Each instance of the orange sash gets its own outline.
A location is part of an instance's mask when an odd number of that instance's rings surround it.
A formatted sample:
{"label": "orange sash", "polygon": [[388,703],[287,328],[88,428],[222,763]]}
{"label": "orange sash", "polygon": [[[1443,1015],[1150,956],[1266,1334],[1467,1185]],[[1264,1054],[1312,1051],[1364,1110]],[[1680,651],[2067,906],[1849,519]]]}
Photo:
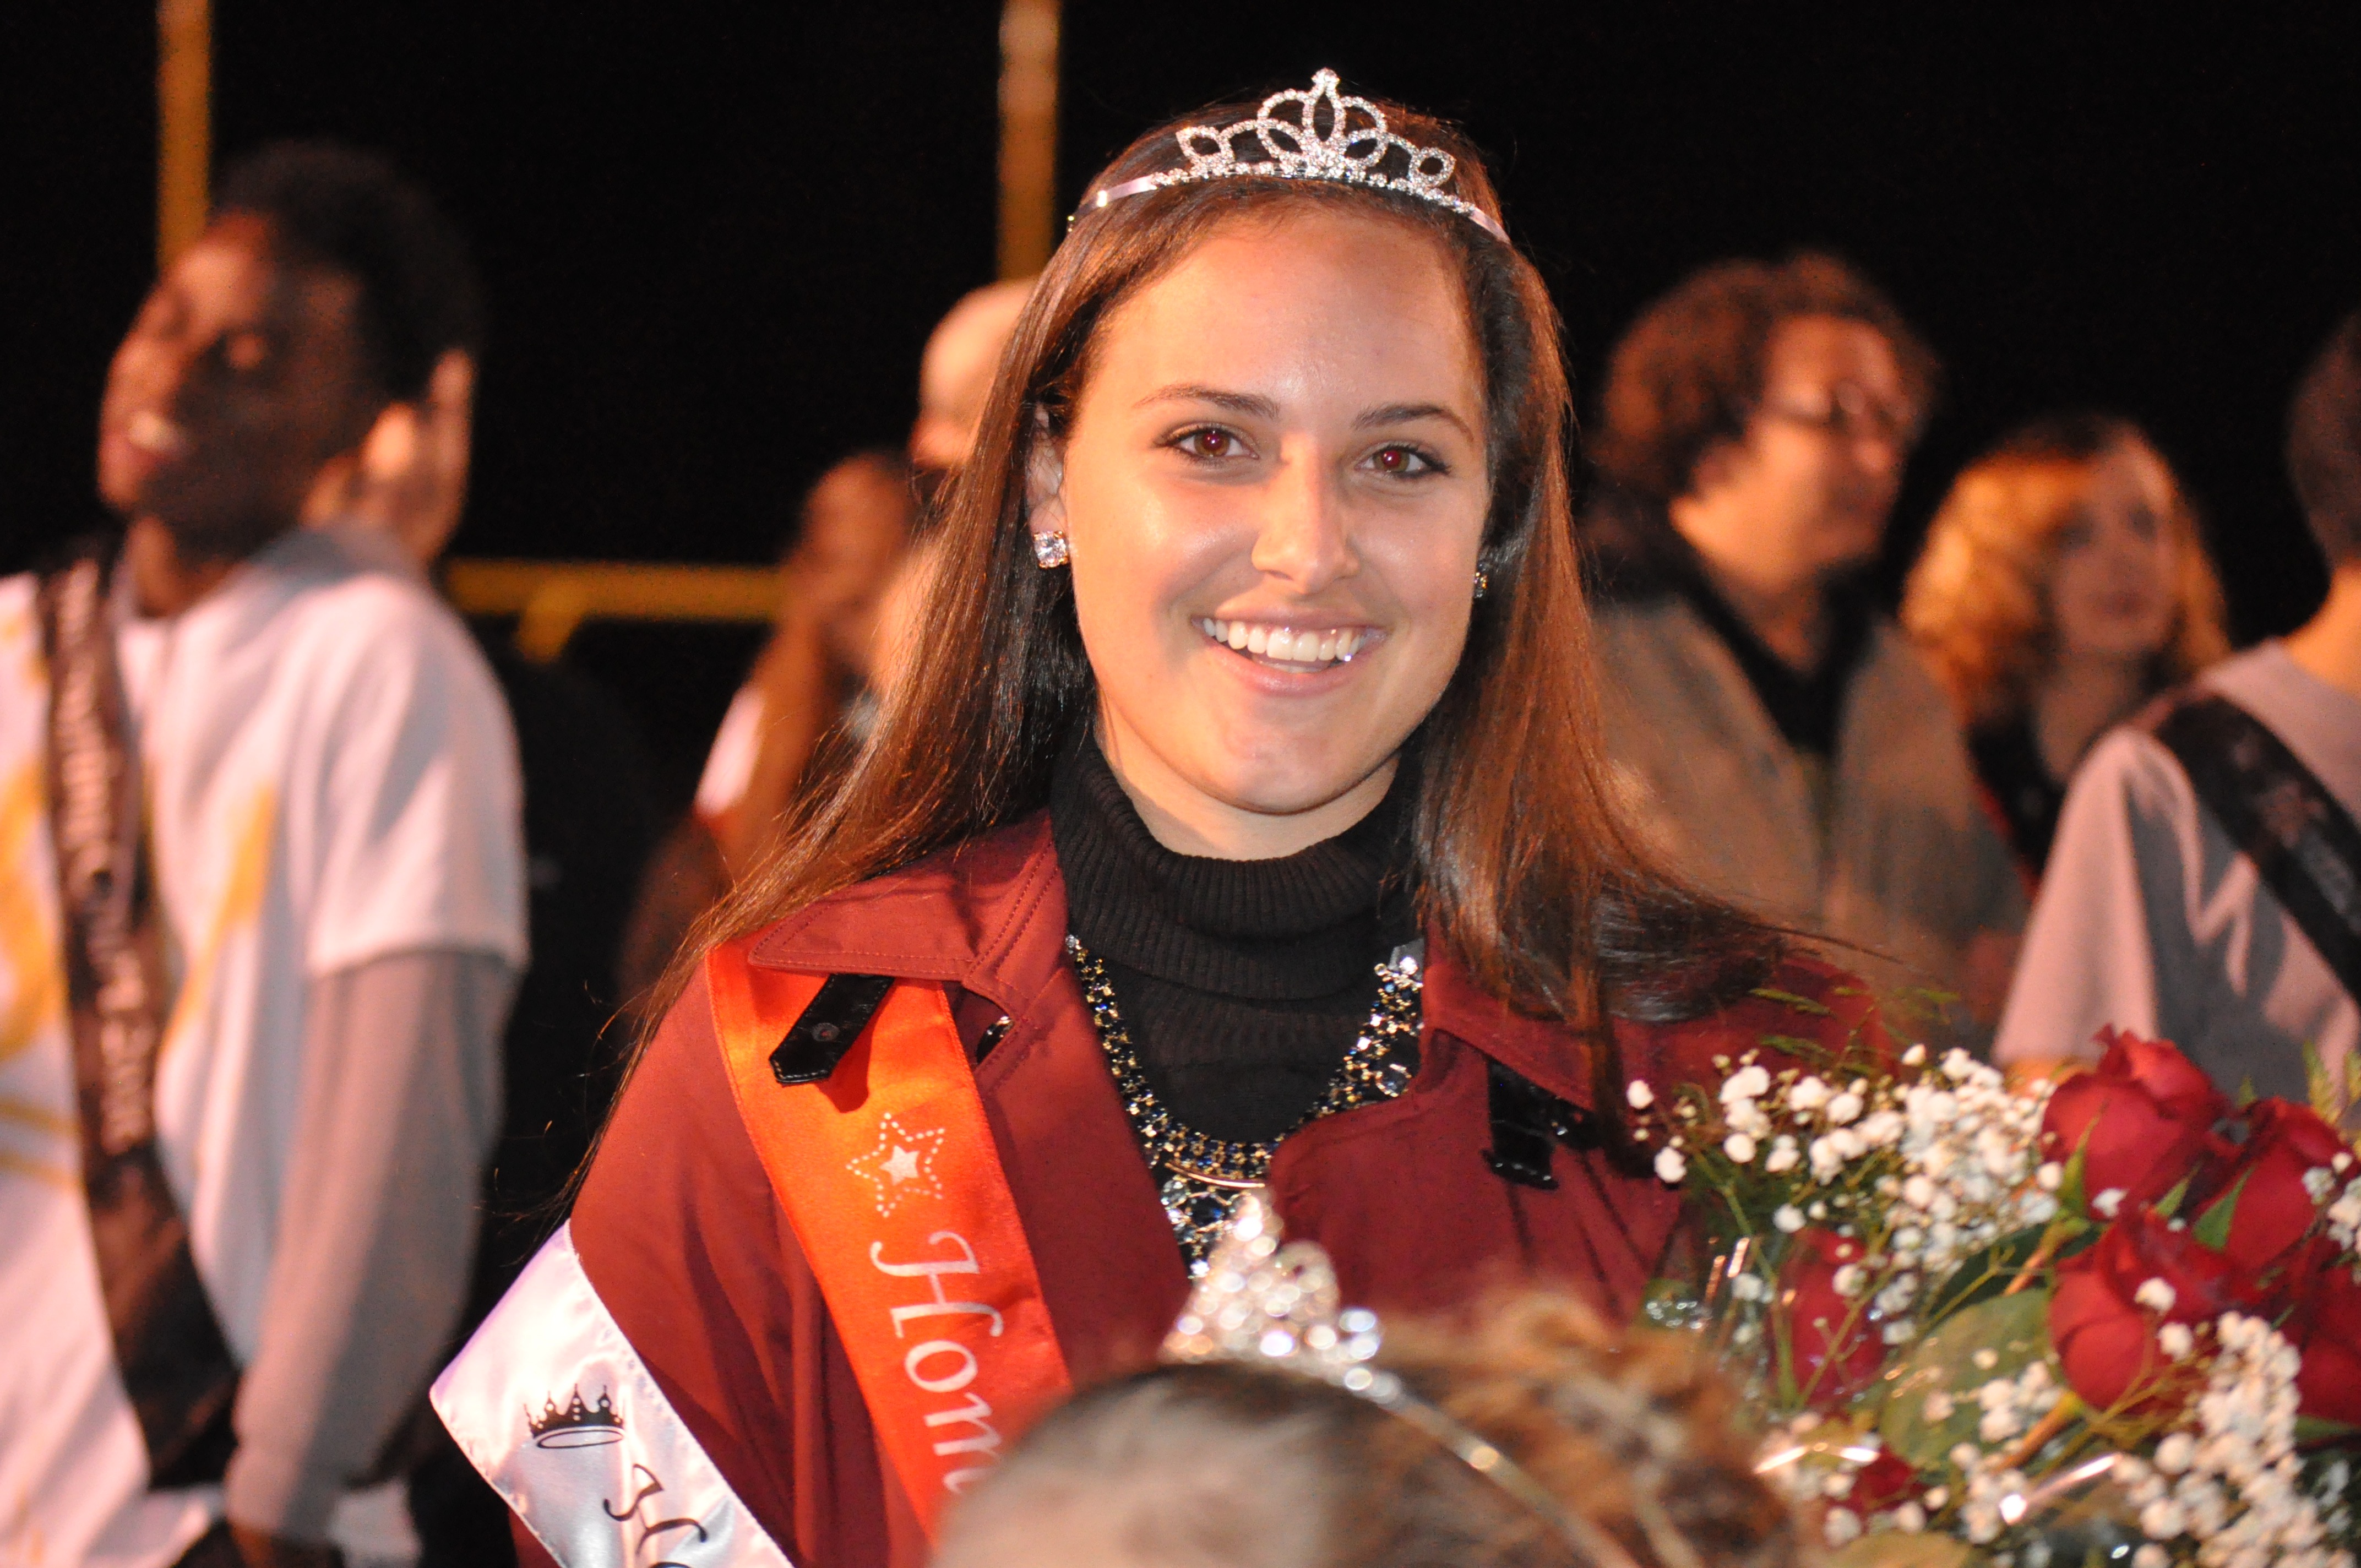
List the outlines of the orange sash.
{"label": "orange sash", "polygon": [[945,1498],[981,1478],[997,1460],[1006,1425],[1031,1417],[1067,1391],[1068,1377],[1036,1268],[942,986],[928,981],[896,981],[855,1045],[824,1082],[789,1087],[775,1081],[769,1058],[828,977],[761,969],[748,962],[752,937],[718,948],[706,963],[717,1026],[741,1115],[818,1283],[884,1447],[930,1536]]}

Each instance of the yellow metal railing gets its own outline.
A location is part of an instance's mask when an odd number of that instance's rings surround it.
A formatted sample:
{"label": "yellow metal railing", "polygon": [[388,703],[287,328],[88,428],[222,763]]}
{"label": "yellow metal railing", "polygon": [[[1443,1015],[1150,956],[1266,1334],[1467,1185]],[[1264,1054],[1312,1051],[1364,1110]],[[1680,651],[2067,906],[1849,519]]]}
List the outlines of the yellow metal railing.
{"label": "yellow metal railing", "polygon": [[211,0],[158,0],[158,259],[159,270],[168,268],[203,230],[207,218],[211,140]]}
{"label": "yellow metal railing", "polygon": [[519,617],[515,644],[527,658],[544,663],[557,659],[583,621],[593,620],[762,625],[775,619],[781,601],[781,576],[776,567],[454,558],[443,566],[445,589],[462,614]]}

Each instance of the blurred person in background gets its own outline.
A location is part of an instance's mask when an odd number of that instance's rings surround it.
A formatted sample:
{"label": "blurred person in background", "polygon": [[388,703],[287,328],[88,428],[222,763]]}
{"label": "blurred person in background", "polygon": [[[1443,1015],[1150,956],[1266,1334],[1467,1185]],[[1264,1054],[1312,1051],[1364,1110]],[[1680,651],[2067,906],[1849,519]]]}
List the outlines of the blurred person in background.
{"label": "blurred person in background", "polygon": [[2180,480],[2136,424],[2115,415],[2081,411],[2038,419],[2011,433],[1960,473],[1937,514],[1905,590],[1900,617],[1960,712],[1989,808],[2007,836],[2028,889],[2038,885],[2071,774],[2095,740],[2163,690],[2181,684],[2228,653],[2222,592]]}
{"label": "blurred person in background", "polygon": [[1735,260],[1704,269],[1646,310],[1614,350],[1592,457],[1607,483],[1588,519],[1598,598],[1596,650],[1608,705],[1607,747],[1640,823],[1680,871],[1763,916],[1855,946],[1883,986],[1932,986],[1965,999],[1947,1010],[1949,1029],[1971,1040],[1987,1033],[1997,1013],[2026,901],[2007,849],[1980,805],[1964,738],[1939,688],[1902,632],[1874,608],[1867,583],[1908,457],[1936,389],[1934,357],[1883,294],[1837,259],[1806,253],[1778,264]]}
{"label": "blurred person in background", "polygon": [[[1359,1364],[1293,1351],[1277,1356],[1187,1325],[1216,1316],[1192,1302],[1159,1367],[1091,1388],[1044,1418],[950,1514],[931,1568],[1793,1568],[1816,1560],[1788,1504],[1754,1472],[1756,1450],[1741,1402],[1712,1368],[1701,1336],[1645,1329],[1617,1336],[1579,1299],[1537,1294],[1500,1298],[1463,1321],[1386,1323],[1375,1360]],[[1301,1332],[1341,1315],[1266,1297],[1251,1275],[1241,1293],[1257,1334],[1267,1321]],[[1337,1376],[1352,1365],[1398,1379],[1412,1403],[1406,1411],[1350,1392]],[[1279,1290],[1324,1296],[1334,1286],[1297,1269],[1279,1273]]]}
{"label": "blurred person in background", "polygon": [[[507,634],[478,630],[478,641],[501,687],[516,734],[522,784],[531,955],[502,1040],[502,1129],[483,1182],[483,1220],[460,1338],[498,1301],[554,1223],[544,1212],[586,1155],[614,1090],[625,1028],[609,1028],[623,994],[618,972],[626,922],[654,843],[656,815],[647,760],[633,719],[605,689],[573,669],[525,659]],[[396,539],[422,574],[431,576],[462,521],[468,485],[482,326],[471,318],[467,334],[442,345],[423,395],[388,405],[356,454],[330,464],[310,499],[307,520],[319,528],[371,528]],[[472,1568],[514,1562],[505,1509],[422,1404],[408,1437],[411,1504],[426,1568]]]}
{"label": "blurred person in background", "polygon": [[2072,781],[1996,1047],[1997,1060],[2025,1075],[2100,1057],[2097,1031],[2108,1025],[2176,1042],[2227,1091],[2319,1101],[2353,1131],[2361,1023],[2361,314],[2341,323],[2299,384],[2290,411],[2285,453],[2292,486],[2331,572],[2327,601],[2301,629],[2220,663],[2097,743]]}
{"label": "blurred person in background", "polygon": [[651,868],[629,930],[622,964],[627,997],[647,995],[697,918],[774,847],[779,824],[832,737],[856,746],[872,725],[886,672],[897,666],[922,593],[932,517],[943,486],[972,448],[993,373],[1033,282],[1028,279],[987,285],[962,297],[932,332],[921,360],[919,409],[905,459],[890,452],[860,453],[832,466],[807,497],[796,542],[782,564],[783,595],[777,629],[725,714],[697,785],[692,813],[669,837]]}
{"label": "blurred person in background", "polygon": [[384,409],[427,397],[442,346],[473,341],[478,307],[463,243],[425,196],[377,159],[328,145],[280,145],[230,168],[211,225],[155,286],[115,357],[99,421],[98,490],[125,530],[73,549],[55,570],[0,588],[0,1558],[129,1567],[400,1561],[416,1554],[399,1479],[399,1433],[462,1315],[478,1234],[478,1177],[500,1121],[500,1034],[528,948],[515,744],[497,684],[465,630],[382,532],[302,526],[309,499],[346,476]]}

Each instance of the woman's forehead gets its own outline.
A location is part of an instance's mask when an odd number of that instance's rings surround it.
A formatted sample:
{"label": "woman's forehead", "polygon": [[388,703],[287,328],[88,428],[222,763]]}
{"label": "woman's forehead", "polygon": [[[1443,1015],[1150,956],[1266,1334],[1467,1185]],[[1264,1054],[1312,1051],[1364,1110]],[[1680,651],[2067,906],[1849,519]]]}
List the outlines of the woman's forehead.
{"label": "woman's forehead", "polygon": [[1256,387],[1273,394],[1340,390],[1342,383],[1389,388],[1383,401],[1413,386],[1428,400],[1453,400],[1480,410],[1481,368],[1451,253],[1422,225],[1326,203],[1304,203],[1235,216],[1219,225],[1108,315],[1093,345],[1093,382],[1133,399],[1168,386]]}

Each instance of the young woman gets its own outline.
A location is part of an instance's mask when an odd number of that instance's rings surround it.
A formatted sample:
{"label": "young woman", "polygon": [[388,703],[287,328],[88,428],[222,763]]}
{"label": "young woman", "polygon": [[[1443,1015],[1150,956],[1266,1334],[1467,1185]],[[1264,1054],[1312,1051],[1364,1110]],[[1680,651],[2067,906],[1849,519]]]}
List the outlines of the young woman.
{"label": "young woman", "polygon": [[1775,938],[1646,864],[1615,812],[1600,762],[1566,486],[1568,394],[1544,286],[1504,236],[1485,170],[1454,131],[1421,115],[1341,96],[1324,71],[1312,88],[1146,136],[1101,176],[1027,306],[949,508],[916,662],[895,685],[871,750],[718,916],[620,1101],[569,1222],[437,1388],[444,1419],[522,1518],[521,1543],[573,1563],[649,1549],[677,1562],[915,1563],[942,1503],[983,1475],[1029,1410],[1151,1353],[1240,1192],[1264,1188],[1296,1234],[1325,1244],[1351,1298],[1382,1309],[1443,1305],[1498,1278],[1547,1278],[1626,1315],[1673,1241],[1679,1204],[1620,1124],[1630,1080],[1697,1079],[1766,1034],[1842,1036],[1865,1011],[1831,970],[1785,959]]}
{"label": "young woman", "polygon": [[2070,775],[2093,741],[2146,701],[2227,654],[2222,593],[2179,480],[2136,424],[2114,415],[2080,413],[2047,417],[2021,427],[1960,473],[1938,511],[1906,589],[1902,618],[1961,709],[1981,781],[2029,884],[2040,880]]}

